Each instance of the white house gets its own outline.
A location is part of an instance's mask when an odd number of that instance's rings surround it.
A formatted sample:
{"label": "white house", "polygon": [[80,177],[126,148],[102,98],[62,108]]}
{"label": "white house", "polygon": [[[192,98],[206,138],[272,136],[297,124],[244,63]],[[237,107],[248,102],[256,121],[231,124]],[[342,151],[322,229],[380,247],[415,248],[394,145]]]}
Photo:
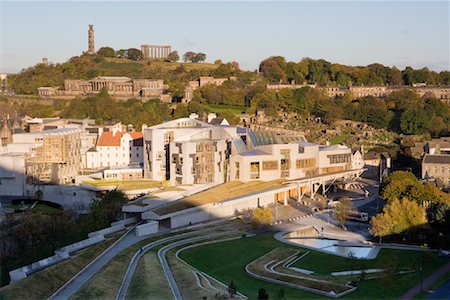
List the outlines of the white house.
{"label": "white house", "polygon": [[86,168],[107,168],[117,166],[142,165],[143,161],[143,132],[137,132],[105,131],[101,133],[98,139],[96,146],[88,150],[86,157]]}

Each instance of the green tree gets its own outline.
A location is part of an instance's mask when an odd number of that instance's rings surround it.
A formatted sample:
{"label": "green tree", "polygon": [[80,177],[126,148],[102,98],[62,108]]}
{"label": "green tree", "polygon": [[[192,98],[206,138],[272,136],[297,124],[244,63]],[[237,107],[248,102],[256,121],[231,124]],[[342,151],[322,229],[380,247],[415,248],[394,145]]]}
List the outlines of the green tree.
{"label": "green tree", "polygon": [[257,208],[253,211],[252,216],[251,223],[253,228],[257,228],[258,229],[262,227],[268,226],[272,221],[273,220],[273,216],[270,208],[266,207],[267,208]]}
{"label": "green tree", "polygon": [[114,49],[110,47],[102,47],[97,51],[97,55],[105,57],[115,57],[116,53]]}
{"label": "green tree", "polygon": [[127,50],[125,49],[119,49],[121,50],[117,50],[115,56],[119,58],[126,58],[127,56]]}
{"label": "green tree", "polygon": [[425,208],[417,203],[406,198],[400,200],[396,199],[390,202],[383,208],[383,212],[373,217],[371,221],[371,232],[374,236],[379,237],[395,234],[399,234],[425,224],[427,222],[426,217]]}
{"label": "green tree", "polygon": [[342,228],[345,228],[345,223],[348,218],[349,213],[352,208],[352,203],[349,197],[343,197],[339,199],[339,203],[336,206],[335,211],[336,217],[340,224]]}
{"label": "green tree", "polygon": [[199,52],[200,53],[196,53],[192,58],[191,61],[195,63],[202,62],[204,62],[206,59],[206,54]]}
{"label": "green tree", "polygon": [[410,109],[404,112],[401,117],[400,126],[401,130],[406,134],[422,134],[428,132],[431,127],[431,123],[430,116],[425,110],[414,108],[416,109]]}
{"label": "green tree", "polygon": [[170,61],[175,62],[179,60],[180,59],[179,55],[177,51],[173,51],[171,52],[170,52],[167,58]]}
{"label": "green tree", "polygon": [[265,300],[269,299],[269,295],[268,294],[264,288],[260,288],[258,291],[258,300]]}
{"label": "green tree", "polygon": [[[263,77],[267,79],[269,82],[274,83],[286,82],[287,80],[287,76],[285,72],[282,67],[283,63],[280,63],[281,59],[277,59],[275,57],[271,57],[261,62],[259,67],[259,71]],[[283,62],[285,58],[282,58]]]}
{"label": "green tree", "polygon": [[192,62],[196,54],[197,53],[191,52],[193,51],[190,51],[186,52],[183,56],[184,63],[185,62],[191,61]]}
{"label": "green tree", "polygon": [[133,60],[141,60],[142,58],[142,54],[141,50],[139,50],[135,48],[131,48],[127,50],[127,58]]}

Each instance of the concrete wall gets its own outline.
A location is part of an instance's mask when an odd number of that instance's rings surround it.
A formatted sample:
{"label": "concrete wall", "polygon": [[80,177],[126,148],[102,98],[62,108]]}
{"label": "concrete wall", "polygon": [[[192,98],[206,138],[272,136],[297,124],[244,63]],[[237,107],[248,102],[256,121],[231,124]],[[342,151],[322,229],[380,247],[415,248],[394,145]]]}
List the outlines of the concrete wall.
{"label": "concrete wall", "polygon": [[124,224],[119,224],[117,225],[116,225],[106,228],[96,231],[92,232],[88,234],[88,237],[93,237],[99,235],[106,235],[121,231],[122,230],[126,229],[125,228]]}
{"label": "concrete wall", "polygon": [[171,224],[171,228],[175,228],[185,226],[218,218],[228,218],[236,215],[237,213],[247,209],[253,209],[258,207],[264,207],[274,203],[274,195],[279,192],[286,191],[293,188],[292,186],[290,187],[284,187],[279,189],[268,191],[246,196],[236,199],[232,199],[217,203],[203,205],[203,206],[192,208],[179,213],[174,213],[170,216]]}
{"label": "concrete wall", "polygon": [[43,191],[43,200],[45,200],[57,203],[63,206],[64,209],[72,209],[74,208],[78,210],[82,207],[84,207],[80,210],[88,210],[90,205],[94,198],[96,198],[95,192],[87,190],[77,186],[67,185],[27,185],[25,193],[26,196],[34,197],[34,193],[39,189]]}
{"label": "concrete wall", "polygon": [[27,277],[29,275],[33,273],[43,269],[60,262],[71,257],[69,255],[66,251],[65,253],[59,253],[55,255],[38,261],[26,266],[13,270],[9,272],[11,283],[16,282]]}
{"label": "concrete wall", "polygon": [[105,240],[105,237],[102,235],[95,235],[97,236],[89,237],[89,238],[72,244],[61,248],[56,251],[60,252],[64,252],[69,253],[77,251],[90,246],[96,244]]}
{"label": "concrete wall", "polygon": [[159,228],[159,222],[155,221],[149,221],[148,223],[136,226],[136,236],[143,236],[151,234],[158,232]]}
{"label": "concrete wall", "polygon": [[130,218],[129,218],[122,220],[114,222],[111,223],[111,226],[120,225],[124,225],[124,226],[132,224],[137,222],[140,220],[136,217],[132,217]]}
{"label": "concrete wall", "polygon": [[70,253],[74,252],[98,243],[104,241],[105,237],[102,235],[98,235],[64,247],[59,249],[55,251],[55,255],[38,261],[26,266],[13,270],[9,272],[10,278],[10,283],[16,282],[27,277],[29,275],[36,272],[58,263],[62,261],[70,258]]}

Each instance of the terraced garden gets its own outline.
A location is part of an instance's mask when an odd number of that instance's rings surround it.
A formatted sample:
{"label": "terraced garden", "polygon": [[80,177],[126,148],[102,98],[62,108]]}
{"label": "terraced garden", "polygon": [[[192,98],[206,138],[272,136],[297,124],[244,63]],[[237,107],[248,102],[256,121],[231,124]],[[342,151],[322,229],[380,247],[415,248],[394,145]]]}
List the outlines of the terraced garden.
{"label": "terraced garden", "polygon": [[[361,261],[357,260],[351,260],[333,255],[286,245],[274,239],[272,233],[267,233],[258,236],[232,241],[202,246],[181,252],[180,257],[192,266],[221,281],[227,283],[234,281],[237,285],[237,290],[252,299],[257,297],[258,289],[264,288],[272,299],[278,294],[280,289],[284,289],[286,299],[307,299],[324,298],[324,296],[314,294],[290,287],[258,279],[253,277],[244,270],[246,266],[276,248],[287,249],[298,251],[309,251],[308,255],[293,264],[297,267],[311,270],[318,273],[310,278],[321,278],[325,280],[331,280],[333,284],[339,285],[352,279],[357,289],[351,293],[342,297],[346,299],[364,299],[397,298],[420,282],[420,276],[419,271],[394,277],[392,285],[387,286],[382,279],[368,279],[369,275],[364,281],[359,281],[356,275],[336,278],[329,276],[330,272],[348,270],[358,267]],[[382,249],[376,259],[365,261],[365,268],[376,267],[382,267],[389,262],[394,262],[400,268],[406,268],[413,269],[423,265],[423,278],[428,275],[448,261],[448,259],[442,258],[433,253],[420,252],[408,250],[396,250]]]}

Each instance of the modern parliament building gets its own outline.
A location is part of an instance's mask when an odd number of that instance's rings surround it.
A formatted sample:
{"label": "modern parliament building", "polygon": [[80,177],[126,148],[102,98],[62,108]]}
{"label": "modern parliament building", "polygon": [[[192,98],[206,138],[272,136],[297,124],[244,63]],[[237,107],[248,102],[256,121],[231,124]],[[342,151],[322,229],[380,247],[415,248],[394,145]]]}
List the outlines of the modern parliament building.
{"label": "modern parliament building", "polygon": [[188,184],[218,184],[235,180],[246,182],[255,180],[268,181],[280,179],[290,180],[344,172],[356,169],[352,164],[352,154],[351,149],[343,145],[323,146],[307,142],[303,134],[293,135],[281,135],[273,132],[253,131],[229,125],[213,125],[215,122],[205,122],[194,116],[170,121],[144,129],[144,177],[157,181],[170,180],[171,185]]}

